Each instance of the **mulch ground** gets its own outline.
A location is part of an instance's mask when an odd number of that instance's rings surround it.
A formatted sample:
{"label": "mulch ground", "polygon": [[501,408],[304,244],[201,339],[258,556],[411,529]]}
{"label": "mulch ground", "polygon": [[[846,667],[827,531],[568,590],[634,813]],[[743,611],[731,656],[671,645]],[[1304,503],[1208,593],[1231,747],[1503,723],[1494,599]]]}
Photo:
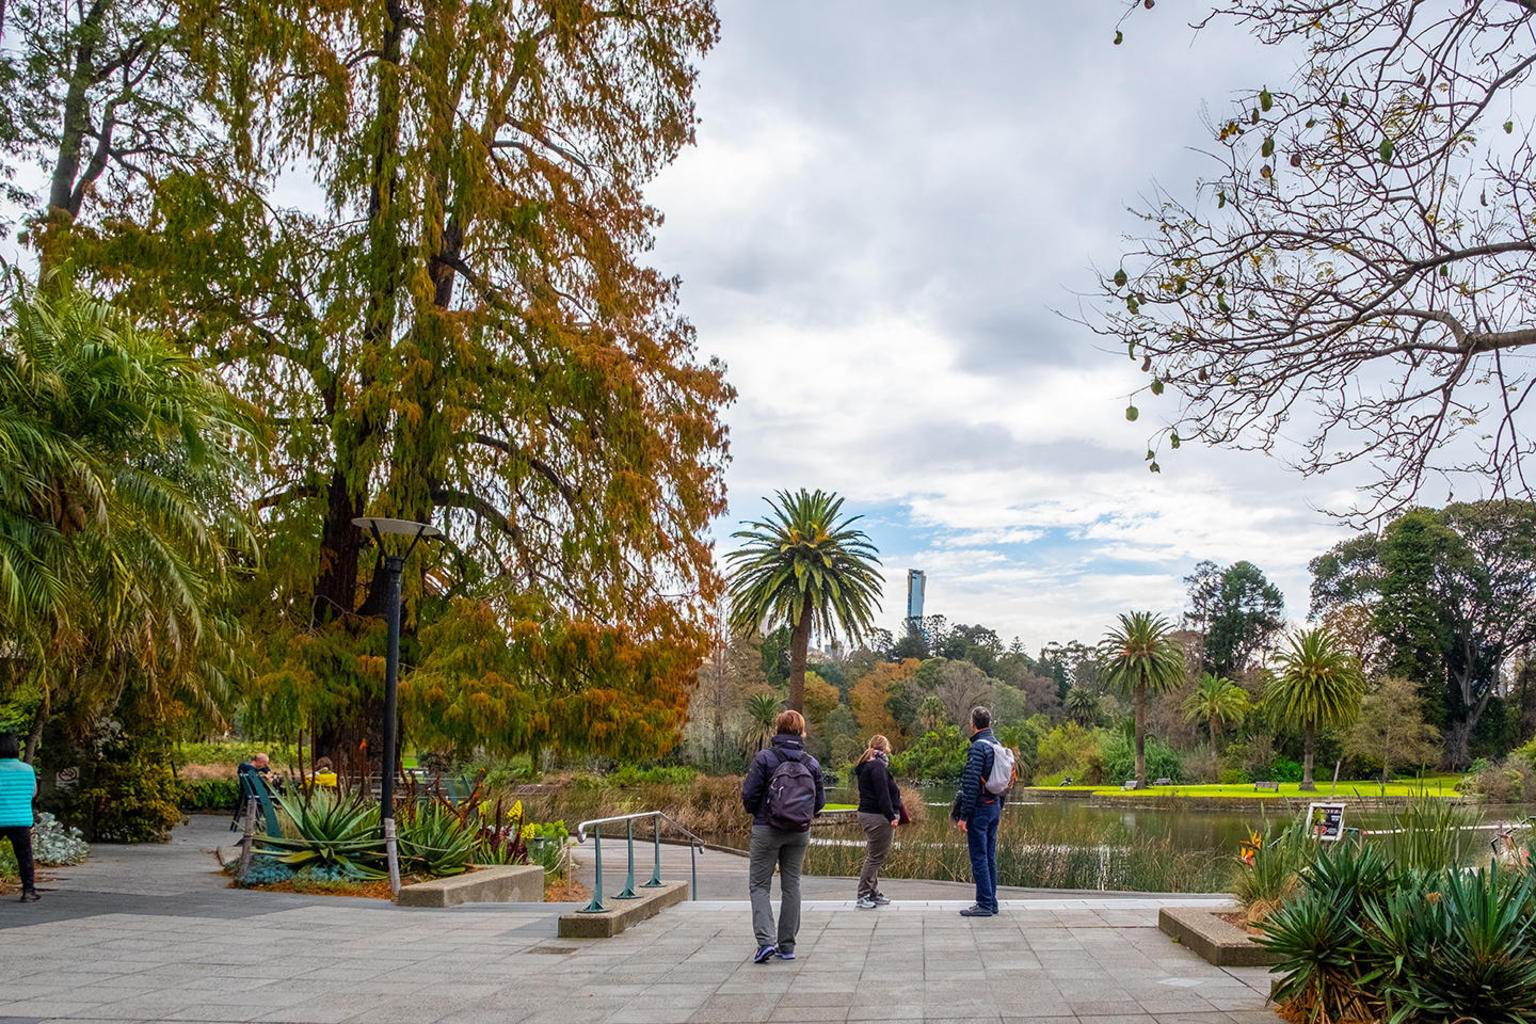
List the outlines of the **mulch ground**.
{"label": "mulch ground", "polygon": [[307,894],[392,900],[393,896],[389,881],[385,880],[359,882],[346,885],[317,885],[300,882],[296,884],[293,880],[252,886],[238,886],[232,881],[229,888],[245,888],[257,891]]}

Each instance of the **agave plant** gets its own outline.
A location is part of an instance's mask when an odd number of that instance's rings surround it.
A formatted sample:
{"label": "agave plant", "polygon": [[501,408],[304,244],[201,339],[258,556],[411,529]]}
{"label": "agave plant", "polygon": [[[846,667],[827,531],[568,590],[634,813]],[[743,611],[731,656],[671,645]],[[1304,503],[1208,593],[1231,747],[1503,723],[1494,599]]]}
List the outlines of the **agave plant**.
{"label": "agave plant", "polygon": [[402,870],[407,873],[435,877],[445,877],[464,873],[474,861],[475,827],[451,805],[439,799],[425,804],[408,804],[400,819],[399,846]]}
{"label": "agave plant", "polygon": [[296,870],[306,867],[340,869],[357,878],[376,879],[386,877],[381,867],[385,855],[378,808],[364,791],[345,793],[338,790],[317,790],[309,793],[277,794],[276,798],[292,825],[293,835],[258,837],[258,845],[277,860]]}

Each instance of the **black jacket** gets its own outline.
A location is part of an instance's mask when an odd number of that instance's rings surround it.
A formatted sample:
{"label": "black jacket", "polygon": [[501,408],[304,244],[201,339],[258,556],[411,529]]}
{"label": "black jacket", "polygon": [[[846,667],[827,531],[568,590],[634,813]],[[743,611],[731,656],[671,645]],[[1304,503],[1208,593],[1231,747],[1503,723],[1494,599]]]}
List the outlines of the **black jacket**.
{"label": "black jacket", "polygon": [[969,821],[973,816],[978,805],[996,803],[1000,808],[1004,801],[1004,795],[986,792],[985,783],[992,770],[995,754],[990,744],[996,741],[990,728],[978,731],[972,738],[959,788],[951,812],[951,821]]}
{"label": "black jacket", "polygon": [[790,735],[773,736],[771,747],[758,752],[754,757],[742,787],[742,799],[745,810],[753,816],[754,824],[768,824],[766,814],[766,800],[769,783],[775,770],[783,760],[800,759],[805,763],[814,778],[816,792],[815,813],[819,815],[825,804],[824,782],[819,764],[814,757],[805,752],[802,737]]}
{"label": "black jacket", "polygon": [[854,773],[858,781],[859,795],[858,812],[879,814],[887,820],[897,820],[901,804],[901,796],[899,788],[885,761],[876,757],[855,766]]}

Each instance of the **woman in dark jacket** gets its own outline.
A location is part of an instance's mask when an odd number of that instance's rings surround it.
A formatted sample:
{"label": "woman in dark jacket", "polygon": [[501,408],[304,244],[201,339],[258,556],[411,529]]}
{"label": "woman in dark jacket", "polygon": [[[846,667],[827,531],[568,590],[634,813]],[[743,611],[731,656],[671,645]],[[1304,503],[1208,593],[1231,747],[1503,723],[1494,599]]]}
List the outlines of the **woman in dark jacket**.
{"label": "woman in dark jacket", "polygon": [[861,909],[873,909],[891,901],[878,890],[878,873],[891,848],[894,828],[899,822],[901,809],[901,794],[889,767],[890,743],[886,737],[877,734],[870,739],[868,748],[861,756],[854,769],[859,788],[858,821],[868,837],[866,861],[859,877],[857,907]]}

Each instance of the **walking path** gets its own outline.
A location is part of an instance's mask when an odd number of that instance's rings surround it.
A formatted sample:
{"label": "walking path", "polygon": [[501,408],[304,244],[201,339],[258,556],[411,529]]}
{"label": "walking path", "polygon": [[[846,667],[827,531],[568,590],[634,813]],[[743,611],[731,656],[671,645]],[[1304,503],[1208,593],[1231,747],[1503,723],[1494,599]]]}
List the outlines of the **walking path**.
{"label": "walking path", "polygon": [[[1033,894],[1008,900],[998,918],[968,921],[954,912],[961,903],[913,882],[909,900],[890,882],[896,905],[876,911],[847,910],[847,880],[806,880],[826,894],[807,903],[795,961],[751,965],[750,911],[727,893],[682,905],[609,940],[559,940],[555,917],[570,905],[475,905],[443,910],[401,909],[382,901],[229,890],[207,850],[233,839],[219,819],[197,819],[167,847],[99,847],[87,866],[53,871],[40,904],[0,903],[0,1024],[49,1021],[236,1021],[500,1024],[689,1024],[693,1022],[922,1020],[1038,1024],[1273,1024],[1278,1018],[1263,1006],[1270,978],[1263,970],[1213,968],[1156,931],[1156,900]],[[712,885],[725,885],[730,866],[723,862]]]}

